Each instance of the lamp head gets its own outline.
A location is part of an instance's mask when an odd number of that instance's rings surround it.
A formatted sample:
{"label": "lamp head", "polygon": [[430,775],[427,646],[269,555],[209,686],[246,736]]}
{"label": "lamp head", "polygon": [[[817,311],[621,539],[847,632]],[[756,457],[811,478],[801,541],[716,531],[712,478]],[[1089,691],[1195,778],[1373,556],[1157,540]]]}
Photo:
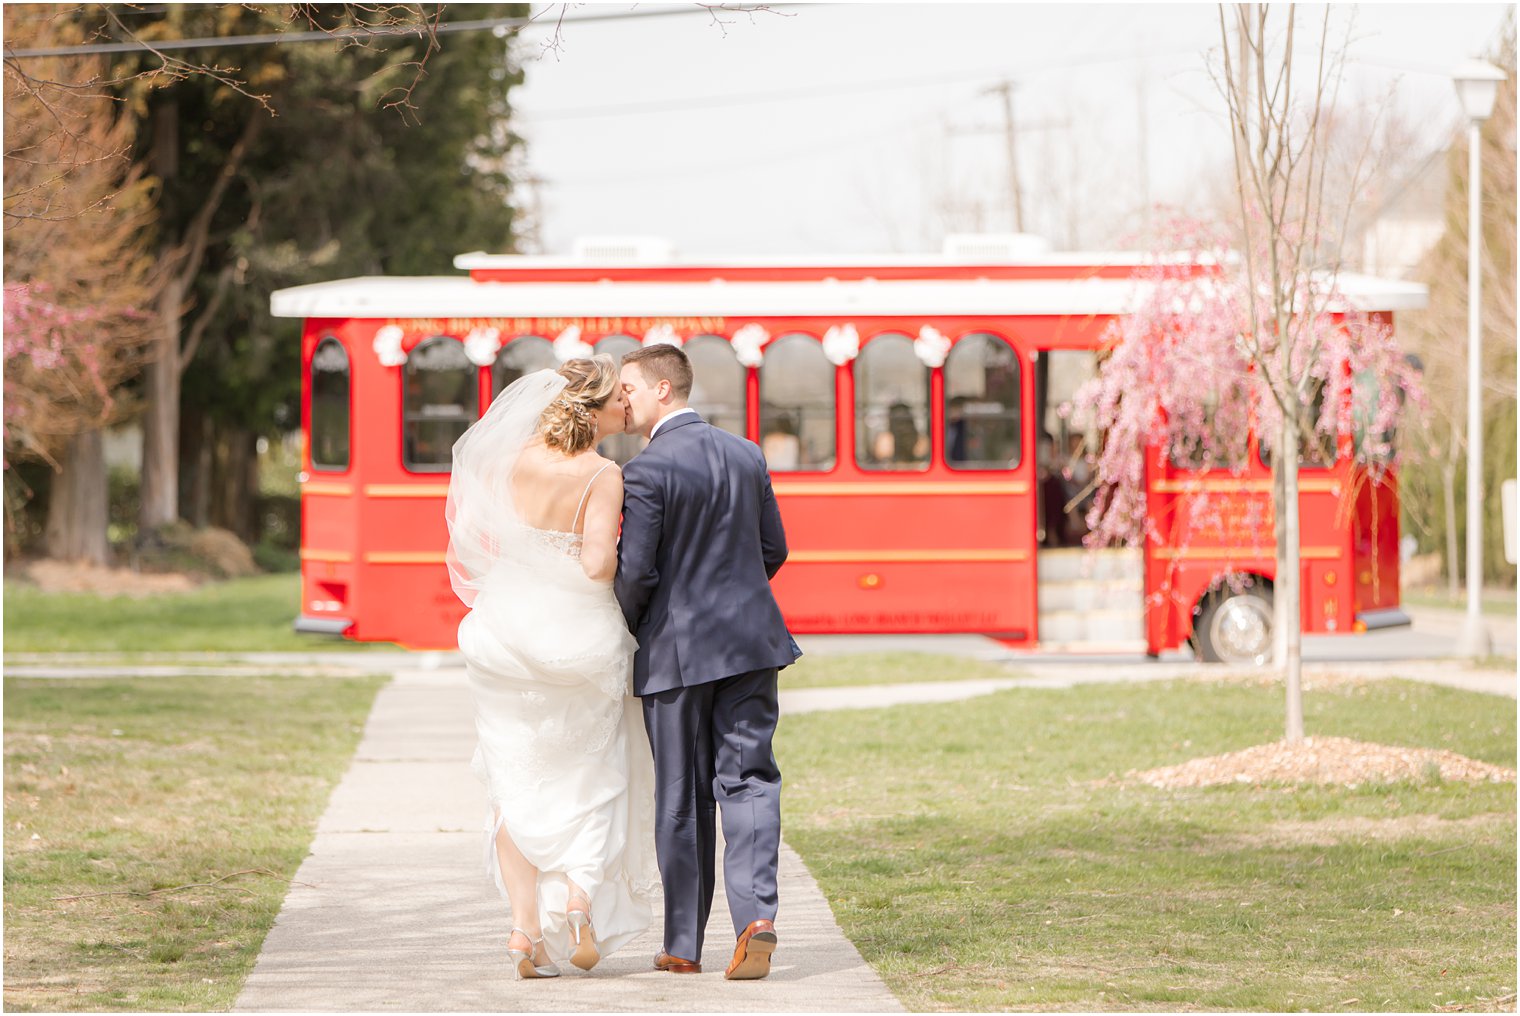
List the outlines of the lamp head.
{"label": "lamp head", "polygon": [[1491,115],[1497,94],[1498,86],[1507,76],[1504,71],[1484,61],[1474,59],[1465,61],[1452,71],[1452,76],[1465,114],[1470,121],[1481,122]]}

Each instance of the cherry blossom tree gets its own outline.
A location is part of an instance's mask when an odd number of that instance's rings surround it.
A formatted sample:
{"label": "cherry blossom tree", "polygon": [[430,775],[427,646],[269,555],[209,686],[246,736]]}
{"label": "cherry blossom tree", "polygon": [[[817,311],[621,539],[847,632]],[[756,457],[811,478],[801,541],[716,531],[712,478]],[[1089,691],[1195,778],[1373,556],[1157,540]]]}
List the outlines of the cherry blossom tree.
{"label": "cherry blossom tree", "polygon": [[[106,69],[101,57],[63,56],[40,59],[24,72],[5,61],[4,328],[4,437],[8,527],[19,502],[12,462],[38,458],[54,468],[46,532],[49,555],[105,563],[107,494],[100,430],[115,419],[121,406],[117,386],[139,366],[150,335],[145,310],[153,302],[155,287],[151,261],[146,255],[145,230],[151,223],[150,193],[128,157],[135,125],[130,116],[96,87]],[[72,20],[37,6],[7,5],[4,13],[7,44],[70,45],[84,38]]]}
{"label": "cherry blossom tree", "polygon": [[[1091,414],[1107,438],[1094,464],[1097,492],[1088,519],[1090,545],[1139,542],[1159,536],[1145,509],[1145,456],[1149,447],[1200,469],[1243,470],[1250,430],[1270,455],[1276,572],[1273,584],[1274,629],[1287,692],[1286,738],[1303,739],[1301,692],[1299,470],[1301,458],[1356,454],[1376,477],[1395,457],[1387,441],[1404,407],[1421,402],[1417,379],[1383,321],[1356,312],[1336,283],[1344,219],[1334,223],[1326,199],[1321,123],[1334,104],[1340,57],[1328,47],[1329,11],[1311,50],[1316,64],[1307,76],[1294,67],[1296,10],[1252,5],[1220,10],[1224,66],[1217,79],[1228,102],[1234,147],[1239,216],[1234,223],[1211,225],[1179,217],[1161,225],[1152,262],[1136,275],[1136,306],[1111,326],[1112,349],[1095,377],[1074,398],[1074,408]],[[1355,407],[1366,418],[1353,421],[1353,378],[1376,379],[1371,399]],[[1206,495],[1189,513],[1195,526],[1209,518]],[[1352,446],[1354,421],[1368,440]]]}

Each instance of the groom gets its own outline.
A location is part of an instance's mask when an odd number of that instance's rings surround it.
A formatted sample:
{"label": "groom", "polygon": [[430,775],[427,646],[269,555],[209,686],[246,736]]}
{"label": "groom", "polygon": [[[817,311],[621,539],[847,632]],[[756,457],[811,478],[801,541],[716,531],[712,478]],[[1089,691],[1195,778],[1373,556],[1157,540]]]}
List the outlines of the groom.
{"label": "groom", "polygon": [[764,978],[775,946],[781,779],[771,746],[778,715],[777,671],[795,660],[792,643],[768,583],[787,558],[783,527],[760,448],[709,424],[686,405],[692,386],[691,362],[680,348],[655,344],[625,355],[620,375],[629,406],[630,430],[650,438],[648,447],[623,467],[624,510],[615,590],[639,648],[634,658],[633,690],[642,700],[656,774],[656,849],[665,895],[664,946],[654,966],[675,973],[700,973],[702,945],[715,885],[715,810],[722,807],[725,888],[738,942],[724,976],[730,979]]}

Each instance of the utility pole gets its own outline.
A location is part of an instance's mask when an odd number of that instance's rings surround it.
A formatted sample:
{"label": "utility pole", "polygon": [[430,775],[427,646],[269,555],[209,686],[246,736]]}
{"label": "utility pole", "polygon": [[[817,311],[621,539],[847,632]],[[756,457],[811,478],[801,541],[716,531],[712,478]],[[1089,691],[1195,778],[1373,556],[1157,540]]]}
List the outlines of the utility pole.
{"label": "utility pole", "polygon": [[[1000,93],[1005,97],[1005,119],[1001,127],[988,124],[960,127],[946,123],[945,131],[947,151],[951,139],[956,136],[1004,133],[1007,148],[1009,193],[1014,232],[1023,232],[1022,193],[1015,158],[1015,131],[1069,130],[1073,126],[1071,118],[1026,122],[1015,127],[1013,119],[1010,91],[1015,86],[1008,80],[997,85],[984,90],[982,94]],[[1058,191],[1059,187],[1052,183],[1051,188]]]}
{"label": "utility pole", "polygon": [[517,235],[513,245],[516,253],[545,254],[543,231],[545,219],[544,188],[552,185],[549,180],[527,169],[520,177],[514,177],[516,206],[520,215],[514,219],[513,228]]}
{"label": "utility pole", "polygon": [[982,94],[1001,94],[1004,113],[1004,130],[1008,165],[1009,191],[1011,203],[1013,232],[1022,232],[1022,197],[1018,174],[1015,143],[1016,133],[1013,105],[1013,91],[1016,84],[1007,78],[995,85],[990,87]]}

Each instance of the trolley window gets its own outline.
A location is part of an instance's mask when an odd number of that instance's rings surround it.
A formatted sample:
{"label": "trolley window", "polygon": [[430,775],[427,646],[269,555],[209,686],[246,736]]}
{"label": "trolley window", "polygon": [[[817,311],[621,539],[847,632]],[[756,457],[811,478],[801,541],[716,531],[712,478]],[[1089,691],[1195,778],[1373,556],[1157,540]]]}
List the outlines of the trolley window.
{"label": "trolley window", "polygon": [[766,349],[764,363],[759,370],[761,446],[771,472],[824,471],[834,468],[836,460],[836,369],[827,359],[817,338],[803,333],[787,333],[776,338]]}
{"label": "trolley window", "polygon": [[403,463],[407,469],[417,472],[446,472],[450,468],[453,444],[480,415],[477,368],[468,360],[462,341],[448,336],[437,336],[426,340],[411,351],[403,370]]}
{"label": "trolley window", "polygon": [[557,362],[550,339],[538,336],[527,335],[514,338],[503,347],[492,368],[492,395],[493,399],[506,387],[528,373],[547,368],[556,368]]}
{"label": "trolley window", "polygon": [[[627,433],[608,436],[598,444],[598,452],[621,465],[625,464],[648,443],[641,435]],[[639,348],[641,344],[638,339],[627,335],[611,335],[603,338],[594,345],[596,354],[610,356],[620,368],[622,356]]]}
{"label": "trolley window", "polygon": [[992,333],[971,333],[958,340],[947,358],[943,370],[945,382],[945,416],[944,453],[946,463],[953,469],[1010,470],[1021,463],[1021,395],[1019,359],[1010,343]]}
{"label": "trolley window", "polygon": [[340,342],[329,335],[318,343],[311,361],[311,395],[310,450],[312,469],[322,471],[347,471],[350,461],[350,365],[348,355]]}
{"label": "trolley window", "polygon": [[[1313,429],[1324,412],[1327,386],[1323,379],[1315,379],[1312,400],[1300,429],[1299,469],[1334,467],[1338,456],[1336,436]],[[1275,444],[1280,438],[1280,433],[1274,424],[1272,433],[1260,433],[1259,459],[1264,466],[1271,467],[1273,451],[1268,442]]]}
{"label": "trolley window", "polygon": [[864,344],[855,366],[855,415],[857,464],[865,470],[926,470],[930,459],[928,410],[929,404],[930,372],[914,352],[912,340],[908,336],[897,333],[882,333]]}
{"label": "trolley window", "polygon": [[[1175,418],[1186,426],[1168,453],[1172,464],[1182,469],[1201,470],[1224,468],[1239,470],[1248,462],[1248,430],[1242,419],[1241,401],[1245,394],[1237,389],[1225,397],[1216,385],[1204,390],[1195,416]],[[1226,400],[1227,411],[1222,417],[1220,412],[1222,400]]]}
{"label": "trolley window", "polygon": [[739,362],[732,346],[725,338],[712,335],[697,335],[687,342],[684,349],[692,363],[694,386],[688,403],[709,423],[739,437],[746,437],[746,370]]}

